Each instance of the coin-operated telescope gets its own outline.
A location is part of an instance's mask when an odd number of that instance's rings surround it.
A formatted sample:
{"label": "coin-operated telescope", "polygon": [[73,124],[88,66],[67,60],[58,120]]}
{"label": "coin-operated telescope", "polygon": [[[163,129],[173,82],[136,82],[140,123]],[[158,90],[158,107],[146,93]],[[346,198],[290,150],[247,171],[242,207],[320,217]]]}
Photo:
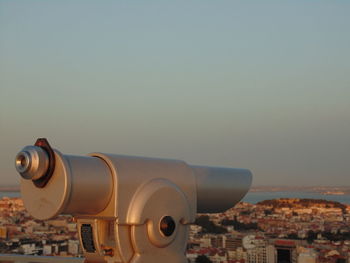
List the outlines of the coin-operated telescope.
{"label": "coin-operated telescope", "polygon": [[65,155],[51,148],[46,139],[38,139],[34,146],[26,146],[16,156],[16,168],[21,176],[21,193],[26,209],[35,218],[43,220],[52,218],[60,214],[70,214],[76,219],[80,241],[87,262],[127,263],[183,263],[187,262],[185,255],[186,243],[188,236],[189,225],[195,221],[196,213],[211,213],[222,212],[235,205],[247,192],[251,184],[252,176],[249,170],[242,169],[193,166],[182,161],[117,155],[100,153],[92,153],[86,156]]}

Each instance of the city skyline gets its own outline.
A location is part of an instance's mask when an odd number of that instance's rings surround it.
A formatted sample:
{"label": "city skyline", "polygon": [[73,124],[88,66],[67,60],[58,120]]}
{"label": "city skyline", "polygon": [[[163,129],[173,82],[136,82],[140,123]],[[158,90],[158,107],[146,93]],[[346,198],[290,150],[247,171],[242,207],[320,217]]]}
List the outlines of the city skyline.
{"label": "city skyline", "polygon": [[183,160],[190,164],[247,168],[253,172],[253,185],[325,185],[334,186],[349,185],[350,109],[350,35],[348,31],[350,24],[350,3],[343,1],[319,1],[315,3],[300,1],[222,1],[215,3],[208,1],[179,1],[170,4],[159,1],[136,2],[92,1],[54,2],[32,1],[0,1],[0,176],[2,185],[18,184],[19,176],[14,169],[14,157],[21,148],[34,143],[37,137],[46,137],[53,147],[63,152],[82,155],[92,152],[102,152]]}
{"label": "city skyline", "polygon": [[[194,223],[189,226],[189,237],[187,245],[186,256],[189,262],[198,262],[197,257],[204,255],[213,262],[262,263],[289,262],[293,263],[338,262],[348,262],[350,258],[350,205],[324,200],[300,199],[285,199],[281,200],[267,200],[254,204],[242,202],[222,213],[206,214],[198,214]],[[54,219],[42,222],[35,220],[28,215],[24,208],[22,200],[18,198],[5,198],[0,200],[0,214],[5,225],[0,226],[0,239],[8,241],[0,248],[2,253],[19,253],[27,255],[62,256],[71,256],[75,257],[83,255],[82,247],[79,246],[77,227],[75,221],[70,216],[60,216]],[[46,239],[51,241],[46,243]]]}

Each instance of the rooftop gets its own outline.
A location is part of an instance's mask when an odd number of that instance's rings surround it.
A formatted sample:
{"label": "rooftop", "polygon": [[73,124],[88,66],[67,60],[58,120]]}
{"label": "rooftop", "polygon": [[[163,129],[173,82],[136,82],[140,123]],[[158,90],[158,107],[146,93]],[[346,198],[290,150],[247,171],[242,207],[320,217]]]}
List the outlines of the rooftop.
{"label": "rooftop", "polygon": [[18,255],[16,254],[0,254],[0,263],[52,263],[62,263],[63,258],[65,263],[82,263],[84,262],[84,258],[70,257],[59,257],[39,256]]}

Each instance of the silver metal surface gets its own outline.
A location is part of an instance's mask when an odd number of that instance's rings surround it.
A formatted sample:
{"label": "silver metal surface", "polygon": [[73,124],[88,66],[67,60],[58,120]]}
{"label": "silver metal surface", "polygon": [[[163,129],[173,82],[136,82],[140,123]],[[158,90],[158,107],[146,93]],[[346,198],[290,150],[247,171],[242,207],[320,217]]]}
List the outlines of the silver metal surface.
{"label": "silver metal surface", "polygon": [[83,156],[63,155],[69,167],[69,173],[65,176],[70,176],[71,186],[69,193],[66,194],[70,195],[63,213],[70,214],[75,216],[80,214],[85,215],[95,214],[101,212],[106,207],[110,200],[113,189],[113,180],[111,172],[108,166],[104,161],[97,157]]}
{"label": "silver metal surface", "polygon": [[31,180],[21,179],[21,194],[23,198],[25,207],[32,216],[42,220],[52,218],[60,214],[70,214],[75,216],[80,214],[87,215],[98,213],[104,209],[110,200],[113,188],[113,179],[107,164],[101,159],[96,157],[63,155],[55,149],[55,155],[56,165],[52,176],[46,186],[43,188],[36,187]]}
{"label": "silver metal surface", "polygon": [[[78,232],[86,263],[153,263],[158,262],[179,263],[186,263],[185,251],[189,230],[189,225],[194,222],[197,212],[206,213],[222,212],[234,206],[248,191],[252,181],[252,175],[249,170],[243,169],[196,166],[192,166],[183,161],[98,153],[93,153],[88,156],[75,156],[62,154],[54,149],[55,166],[52,175],[43,187],[37,186],[32,180],[40,177],[48,166],[48,157],[41,148],[33,146],[27,146],[16,156],[16,167],[22,177],[21,182],[21,192],[25,207],[32,216],[38,219],[49,219],[61,214],[70,214],[74,216],[77,222]],[[173,225],[166,235],[162,231],[160,223],[164,217],[170,217]]]}
{"label": "silver metal surface", "polygon": [[16,169],[24,179],[31,180],[35,180],[41,178],[47,171],[49,164],[49,158],[45,151],[41,148],[36,146],[26,146],[16,155],[15,164]]}
{"label": "silver metal surface", "polygon": [[252,181],[252,175],[250,171],[246,169],[227,168],[198,166],[191,166],[196,177],[197,195],[197,213],[216,213],[223,212],[232,207],[242,199],[250,188]]}

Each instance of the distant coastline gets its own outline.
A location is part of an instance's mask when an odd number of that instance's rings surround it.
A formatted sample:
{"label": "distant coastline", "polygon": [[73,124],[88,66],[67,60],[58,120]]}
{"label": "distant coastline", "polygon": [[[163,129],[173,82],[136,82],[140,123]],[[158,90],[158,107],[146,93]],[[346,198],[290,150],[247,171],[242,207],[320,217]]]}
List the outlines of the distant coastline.
{"label": "distant coastline", "polygon": [[250,190],[250,192],[294,192],[311,193],[327,195],[350,195],[350,186],[253,186]]}
{"label": "distant coastline", "polygon": [[0,186],[0,192],[19,192],[20,190],[20,186],[18,185],[6,185],[4,186]]}
{"label": "distant coastline", "polygon": [[[249,192],[299,192],[316,193],[328,195],[350,195],[350,186],[252,186]],[[20,186],[18,185],[0,185],[0,192],[19,192],[20,190]]]}
{"label": "distant coastline", "polygon": [[317,192],[287,191],[278,191],[274,192],[272,191],[266,192],[258,191],[260,192],[255,191],[251,191],[247,193],[247,195],[241,200],[244,202],[255,204],[262,201],[266,200],[270,200],[282,198],[287,198],[310,199],[316,199],[332,201],[341,202],[339,203],[350,205],[350,194],[339,195],[318,193]]}
{"label": "distant coastline", "polygon": [[[331,201],[336,201],[345,204],[350,205],[350,192],[345,189],[350,189],[350,187],[343,187],[339,191],[340,187],[278,187],[270,187],[265,186],[261,187],[253,187],[242,200],[244,202],[255,204],[262,201],[283,198],[318,199],[326,200]],[[0,187],[0,199],[4,197],[21,197],[20,190],[18,186],[4,187]]]}

